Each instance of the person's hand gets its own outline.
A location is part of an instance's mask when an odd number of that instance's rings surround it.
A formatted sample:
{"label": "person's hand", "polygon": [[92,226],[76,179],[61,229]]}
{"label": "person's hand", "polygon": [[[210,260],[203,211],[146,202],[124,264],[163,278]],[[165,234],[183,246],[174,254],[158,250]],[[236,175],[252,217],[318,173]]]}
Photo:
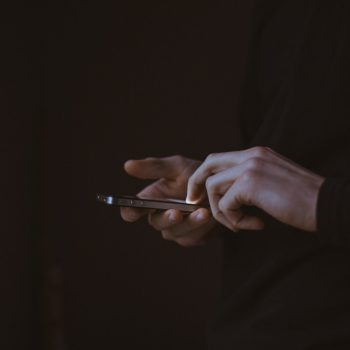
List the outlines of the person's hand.
{"label": "person's hand", "polygon": [[319,190],[325,179],[307,170],[269,149],[264,147],[255,147],[247,150],[209,155],[205,161],[189,179],[187,201],[191,203],[199,202],[204,194],[208,195],[213,215],[218,221],[233,231],[246,230],[261,230],[264,226],[262,220],[254,216],[249,216],[242,210],[243,206],[256,206],[281,222],[306,231],[316,232],[316,209]]}
{"label": "person's hand", "polygon": [[[201,163],[198,161],[179,156],[173,156],[165,158],[149,158],[141,160],[130,160],[125,163],[125,170],[130,175],[142,179],[151,179],[156,181],[141,191],[138,195],[154,198],[167,198],[184,199],[186,195],[188,179]],[[204,208],[199,209],[189,215],[185,215],[177,210],[160,211],[131,208],[121,208],[121,215],[124,220],[130,222],[134,222],[147,215],[149,223],[157,230],[161,232],[164,239],[174,241],[179,244],[186,247],[202,245],[209,231],[213,228],[215,220],[212,217],[210,211]]]}

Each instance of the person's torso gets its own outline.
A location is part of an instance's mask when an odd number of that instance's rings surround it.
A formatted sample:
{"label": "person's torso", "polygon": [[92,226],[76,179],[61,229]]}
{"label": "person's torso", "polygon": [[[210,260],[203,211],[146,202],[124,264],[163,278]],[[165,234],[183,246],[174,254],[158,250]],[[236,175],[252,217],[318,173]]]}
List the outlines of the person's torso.
{"label": "person's torso", "polygon": [[[250,138],[246,146],[267,146],[311,170],[324,176],[350,176],[350,90],[348,86],[350,74],[350,5],[347,1],[293,1],[261,3],[261,7],[273,4],[256,34],[258,38],[254,53],[254,72],[246,90],[243,126]],[[262,232],[226,233],[224,240],[224,273],[223,292],[210,343],[213,349],[350,349],[350,247],[334,247],[321,245],[316,235],[300,231],[267,218],[267,228]]]}

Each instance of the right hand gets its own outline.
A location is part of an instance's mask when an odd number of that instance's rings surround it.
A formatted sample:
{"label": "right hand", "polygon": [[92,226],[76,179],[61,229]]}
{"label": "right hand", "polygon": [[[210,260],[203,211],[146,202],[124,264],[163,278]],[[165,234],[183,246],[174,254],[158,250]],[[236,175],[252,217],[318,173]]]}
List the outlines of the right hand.
{"label": "right hand", "polygon": [[[142,179],[151,179],[156,181],[141,191],[138,195],[143,196],[159,198],[167,198],[184,199],[186,196],[188,179],[200,165],[201,162],[180,156],[173,156],[165,158],[148,158],[141,160],[130,160],[125,163],[125,170],[130,175]],[[173,241],[183,246],[188,247],[195,246],[203,244],[209,232],[215,226],[215,222],[209,210],[201,208],[186,216],[178,210],[172,209],[165,211],[160,211],[132,208],[121,208],[121,215],[124,220],[128,222],[134,222],[147,215],[149,224],[158,231],[160,231],[164,239]]]}

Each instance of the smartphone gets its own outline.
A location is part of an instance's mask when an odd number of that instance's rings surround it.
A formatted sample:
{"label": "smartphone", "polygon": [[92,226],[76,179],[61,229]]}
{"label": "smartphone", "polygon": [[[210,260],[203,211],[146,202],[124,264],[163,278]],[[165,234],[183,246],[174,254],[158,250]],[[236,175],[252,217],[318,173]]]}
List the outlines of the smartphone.
{"label": "smartphone", "polygon": [[115,195],[97,194],[97,201],[110,205],[121,207],[130,207],[163,210],[175,209],[186,213],[190,213],[200,208],[205,208],[210,209],[209,204],[202,204],[198,205],[186,203],[186,201],[179,200],[175,199],[166,199],[152,198],[132,196],[121,196]]}

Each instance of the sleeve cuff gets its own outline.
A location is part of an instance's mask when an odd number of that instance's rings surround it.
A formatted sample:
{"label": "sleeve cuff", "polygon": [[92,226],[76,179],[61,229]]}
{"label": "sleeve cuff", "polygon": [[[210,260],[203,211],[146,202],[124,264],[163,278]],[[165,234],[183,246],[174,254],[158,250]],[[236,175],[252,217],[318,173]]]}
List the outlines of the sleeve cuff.
{"label": "sleeve cuff", "polygon": [[341,206],[342,198],[348,182],[348,179],[332,178],[326,178],[322,185],[318,196],[317,209],[317,234],[322,244],[339,246],[345,243],[346,239],[342,233],[342,220],[341,213],[345,210]]}

